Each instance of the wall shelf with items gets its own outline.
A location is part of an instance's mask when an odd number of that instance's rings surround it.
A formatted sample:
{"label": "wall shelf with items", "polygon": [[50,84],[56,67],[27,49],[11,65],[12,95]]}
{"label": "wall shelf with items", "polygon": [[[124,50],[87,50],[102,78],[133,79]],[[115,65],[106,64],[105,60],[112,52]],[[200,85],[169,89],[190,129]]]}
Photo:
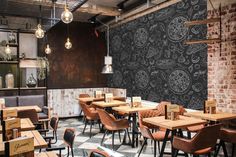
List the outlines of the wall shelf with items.
{"label": "wall shelf with items", "polygon": [[[0,84],[0,96],[28,95],[38,95],[38,94],[47,96],[47,83],[46,85],[47,74],[44,80],[38,80],[38,70],[41,68],[37,62],[38,62],[38,39],[35,37],[34,32],[28,33],[22,32],[19,30],[4,29],[0,29],[0,77],[1,75]],[[5,81],[5,75],[9,73],[13,74],[14,78],[14,88],[7,88]],[[11,58],[9,59],[6,58],[4,50],[7,44],[15,54],[11,54]],[[11,34],[13,32],[16,38],[15,43],[9,41],[9,33]],[[33,76],[35,84],[29,84],[32,83],[32,76]]]}

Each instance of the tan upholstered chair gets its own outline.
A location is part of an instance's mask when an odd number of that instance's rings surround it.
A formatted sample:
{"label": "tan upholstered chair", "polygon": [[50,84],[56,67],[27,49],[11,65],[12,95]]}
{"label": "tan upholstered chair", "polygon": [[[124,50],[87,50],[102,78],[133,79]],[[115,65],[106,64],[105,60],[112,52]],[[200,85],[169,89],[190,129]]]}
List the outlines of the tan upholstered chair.
{"label": "tan upholstered chair", "polygon": [[[219,139],[220,133],[221,124],[215,124],[217,125],[213,125],[207,126],[203,128],[191,139],[187,139],[175,136],[173,140],[173,146],[177,151],[180,150],[186,153],[191,154],[195,156],[203,155],[207,155],[210,156],[211,151],[213,151],[215,147],[218,137]],[[176,151],[176,155],[177,157],[177,153]]]}
{"label": "tan upholstered chair", "polygon": [[124,130],[125,132],[125,137],[127,132],[129,139],[130,141],[129,131],[128,133],[129,123],[127,119],[117,119],[112,115],[108,113],[103,109],[97,109],[101,122],[104,126],[106,130],[102,139],[101,144],[102,146],[106,133],[107,135],[108,131],[111,131],[112,133],[112,147],[114,150],[114,135],[116,131],[119,131]]}

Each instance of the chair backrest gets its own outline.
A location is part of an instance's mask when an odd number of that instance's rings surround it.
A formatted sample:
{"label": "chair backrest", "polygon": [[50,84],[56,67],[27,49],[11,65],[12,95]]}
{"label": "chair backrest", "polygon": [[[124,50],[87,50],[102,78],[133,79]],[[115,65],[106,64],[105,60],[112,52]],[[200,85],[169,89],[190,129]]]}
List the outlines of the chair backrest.
{"label": "chair backrest", "polygon": [[59,120],[57,116],[52,116],[54,117],[51,117],[50,122],[50,126],[56,133],[57,129]]}
{"label": "chair backrest", "polygon": [[26,110],[18,111],[18,117],[21,118],[29,118],[32,122],[33,123],[38,123],[39,120],[38,115],[35,109],[30,109]]}
{"label": "chair backrest", "polygon": [[149,128],[153,128],[153,125],[150,124],[143,121],[144,118],[155,117],[159,116],[162,114],[157,110],[143,110],[145,111],[140,111],[138,112],[139,122],[140,127],[143,126],[147,126]]}
{"label": "chair backrest", "polygon": [[5,156],[8,157],[24,156],[25,157],[33,157],[34,155],[34,141],[33,137],[22,137],[24,138],[19,138],[11,140],[5,143]]}
{"label": "chair backrest", "polygon": [[113,123],[116,119],[115,120],[113,116],[112,118],[109,114],[110,113],[108,113],[103,109],[101,109],[97,108],[98,113],[102,124],[106,127],[106,126],[113,127],[114,123]]}
{"label": "chair backrest", "polygon": [[111,157],[104,151],[102,151],[98,149],[94,149],[94,151],[93,149],[88,157]]}
{"label": "chair backrest", "polygon": [[193,142],[193,147],[191,148],[193,152],[199,150],[206,148],[213,147],[214,147],[216,143],[218,138],[219,138],[220,132],[221,124],[217,124],[213,125],[210,125],[203,128],[191,139],[191,142]]}
{"label": "chair backrest", "polygon": [[143,125],[144,126],[140,126],[140,131],[143,137],[150,139],[153,139],[152,133],[151,132],[148,127],[147,127]]}
{"label": "chair backrest", "polygon": [[66,130],[65,130],[63,138],[65,143],[71,148],[73,147],[74,140],[75,136],[75,129],[71,128],[66,128]]}
{"label": "chair backrest", "polygon": [[89,94],[81,93],[83,94],[79,94],[79,98],[86,98],[91,96]]}
{"label": "chair backrest", "polygon": [[83,111],[85,116],[90,116],[91,112],[88,105],[86,103],[82,102],[79,103],[82,109],[82,111]]}

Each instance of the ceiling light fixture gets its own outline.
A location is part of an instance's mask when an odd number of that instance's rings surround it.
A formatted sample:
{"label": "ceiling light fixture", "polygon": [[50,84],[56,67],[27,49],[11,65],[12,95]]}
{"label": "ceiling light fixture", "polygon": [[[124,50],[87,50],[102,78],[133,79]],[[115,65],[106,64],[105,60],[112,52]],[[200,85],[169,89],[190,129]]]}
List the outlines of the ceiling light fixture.
{"label": "ceiling light fixture", "polygon": [[99,22],[100,23],[106,27],[107,27],[107,54],[104,58],[104,64],[105,64],[102,70],[102,74],[113,74],[112,62],[112,58],[113,57],[109,56],[109,50],[110,52],[109,45],[109,29],[110,29],[109,25],[106,24],[97,19],[96,18],[95,16],[95,21]]}
{"label": "ceiling light fixture", "polygon": [[73,14],[69,11],[68,7],[67,0],[66,1],[65,8],[61,15],[61,20],[65,23],[67,24],[73,21]]}
{"label": "ceiling light fixture", "polygon": [[69,33],[69,24],[67,24],[67,37],[68,35],[65,45],[66,50],[67,49],[71,49],[72,47],[72,43],[70,42]]}
{"label": "ceiling light fixture", "polygon": [[51,53],[52,51],[49,45],[50,44],[47,44],[45,50],[45,52],[47,55]]}
{"label": "ceiling light fixture", "polygon": [[118,12],[119,10],[120,12],[123,11],[124,7],[124,4],[129,0],[125,0],[123,1],[118,4],[117,5]]}
{"label": "ceiling light fixture", "polygon": [[42,29],[41,22],[41,5],[39,6],[40,10],[40,16],[39,25],[38,23],[37,28],[35,32],[35,36],[38,38],[43,38],[44,36],[44,30]]}

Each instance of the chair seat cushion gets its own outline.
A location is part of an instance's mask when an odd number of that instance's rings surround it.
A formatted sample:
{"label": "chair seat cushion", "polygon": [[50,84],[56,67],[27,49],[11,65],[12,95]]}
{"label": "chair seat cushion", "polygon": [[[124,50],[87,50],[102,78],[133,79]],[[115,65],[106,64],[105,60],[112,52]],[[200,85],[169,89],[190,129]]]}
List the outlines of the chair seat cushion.
{"label": "chair seat cushion", "polygon": [[209,154],[207,153],[211,152],[212,148],[210,147],[208,148],[207,148],[195,151],[193,154],[196,155],[200,155]]}
{"label": "chair seat cushion", "polygon": [[38,113],[37,112],[39,119],[48,119],[49,118],[48,115],[42,112]]}
{"label": "chair seat cushion", "polygon": [[204,128],[204,125],[194,125],[196,126],[187,127],[187,130],[191,132],[197,132],[203,128]]}
{"label": "chair seat cushion", "polygon": [[[152,134],[152,135],[154,139],[155,140],[160,141],[164,140],[165,134],[167,132],[163,131],[158,131]],[[168,137],[169,138],[171,138],[170,134]]]}

